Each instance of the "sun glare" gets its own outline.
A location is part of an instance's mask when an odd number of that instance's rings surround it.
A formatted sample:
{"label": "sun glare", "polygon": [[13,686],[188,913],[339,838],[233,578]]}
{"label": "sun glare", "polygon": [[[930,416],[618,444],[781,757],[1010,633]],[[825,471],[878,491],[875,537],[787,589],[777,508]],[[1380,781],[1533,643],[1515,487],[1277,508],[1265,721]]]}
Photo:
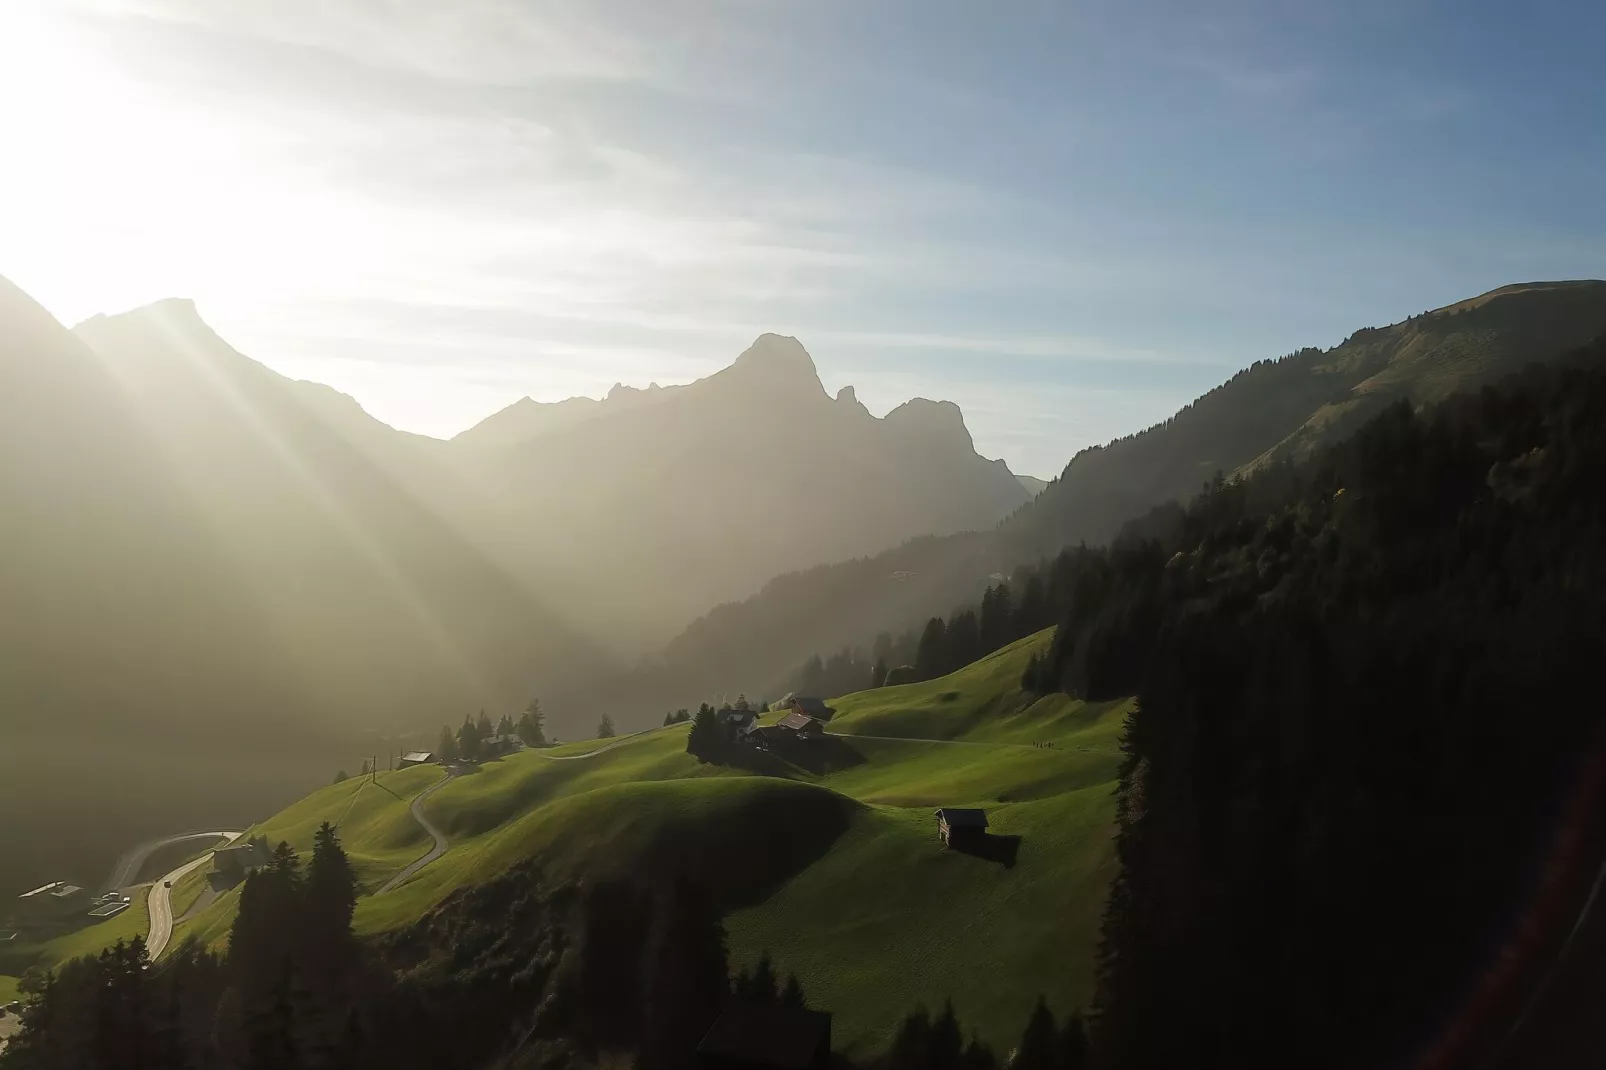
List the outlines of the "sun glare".
{"label": "sun glare", "polygon": [[0,168],[0,274],[7,274],[67,321],[179,294],[215,301],[229,294],[270,295],[292,277],[300,283],[339,272],[327,251],[308,252],[305,236],[317,232],[338,213],[347,231],[363,219],[361,210],[348,212],[276,175],[261,132],[225,122],[203,99],[187,99],[121,73],[71,13],[9,2],[0,6],[0,130],[4,130],[4,166]]}

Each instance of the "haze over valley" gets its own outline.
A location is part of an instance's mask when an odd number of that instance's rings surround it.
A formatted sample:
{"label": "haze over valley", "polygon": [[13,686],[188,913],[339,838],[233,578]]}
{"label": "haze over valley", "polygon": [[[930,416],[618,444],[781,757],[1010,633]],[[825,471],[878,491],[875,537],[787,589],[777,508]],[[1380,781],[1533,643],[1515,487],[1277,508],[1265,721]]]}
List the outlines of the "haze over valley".
{"label": "haze over valley", "polygon": [[0,0],[0,1070],[1558,1070],[1606,1064],[1599,1000],[1606,969],[1606,717],[1591,699],[1606,626],[1606,108],[1599,73],[1606,7],[1581,3],[1022,3],[669,0]]}

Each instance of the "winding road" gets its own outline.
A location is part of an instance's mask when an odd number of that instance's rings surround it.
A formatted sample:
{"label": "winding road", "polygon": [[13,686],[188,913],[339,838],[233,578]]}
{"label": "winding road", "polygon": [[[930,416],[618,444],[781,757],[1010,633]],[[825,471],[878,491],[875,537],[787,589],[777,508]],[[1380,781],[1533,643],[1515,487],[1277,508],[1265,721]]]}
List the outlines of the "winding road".
{"label": "winding road", "polygon": [[375,894],[380,895],[389,892],[445,853],[449,845],[448,837],[424,815],[422,805],[427,798],[453,779],[455,774],[449,772],[447,776],[419,793],[412,801],[409,809],[412,817],[435,841],[430,851],[420,858],[411,863],[385,883]]}
{"label": "winding road", "polygon": [[216,840],[226,836],[238,837],[239,833],[228,830],[205,830],[172,835],[144,842],[130,849],[119,858],[102,890],[113,891],[129,887],[135,884],[141,868],[148,857],[157,850],[168,845],[193,840]]}
{"label": "winding road", "polygon": [[[147,900],[149,923],[146,946],[150,961],[155,962],[166,949],[171,940],[174,922],[171,900],[171,886],[196,869],[210,862],[215,852],[210,851],[171,871],[151,885]],[[244,833],[236,831],[205,833],[215,839],[226,837],[230,844]],[[174,842],[186,837],[175,837],[165,842]]]}
{"label": "winding road", "polygon": [[[446,835],[423,814],[423,803],[428,797],[453,779],[457,774],[449,772],[447,777],[427,788],[414,798],[409,808],[411,816],[433,839],[433,846],[426,854],[408,865],[389,880],[373,894],[380,895],[390,892],[443,855],[450,845]],[[529,748],[545,760],[556,761],[567,761],[588,759],[627,743],[643,733],[634,733],[582,754],[566,755],[561,756],[542,753],[539,748]]]}

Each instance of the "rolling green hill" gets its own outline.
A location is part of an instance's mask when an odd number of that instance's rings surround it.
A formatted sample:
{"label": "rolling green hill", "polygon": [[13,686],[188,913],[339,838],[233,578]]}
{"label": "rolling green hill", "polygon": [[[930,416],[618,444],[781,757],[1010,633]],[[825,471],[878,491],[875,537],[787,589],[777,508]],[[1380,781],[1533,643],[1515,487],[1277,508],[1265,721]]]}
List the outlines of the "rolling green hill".
{"label": "rolling green hill", "polygon": [[[323,820],[337,823],[363,886],[355,925],[369,935],[405,927],[459,888],[487,881],[529,857],[555,880],[631,873],[654,881],[685,871],[709,882],[726,911],[733,967],[750,966],[767,950],[781,973],[796,972],[814,1004],[834,1011],[836,1046],[859,1056],[883,1050],[899,1020],[920,1002],[935,1008],[951,997],[964,1023],[1002,1052],[1013,1044],[1038,994],[1060,1013],[1085,1004],[1091,993],[1092,960],[1106,888],[1115,871],[1111,833],[1119,735],[1128,703],[1084,704],[1061,695],[1035,700],[1017,689],[1022,667],[1050,641],[1045,631],[943,679],[841,697],[819,760],[798,764],[757,757],[751,770],[701,764],[685,752],[686,725],[659,729],[605,745],[593,741],[512,755],[440,785],[421,805],[452,842],[447,852],[390,893],[372,892],[429,848],[430,839],[407,815],[411,799],[440,779],[439,769],[419,768],[324,788],[252,830],[305,850]],[[996,836],[983,856],[942,850],[931,810],[942,805],[986,807]],[[227,893],[176,933],[223,946],[238,893]]]}

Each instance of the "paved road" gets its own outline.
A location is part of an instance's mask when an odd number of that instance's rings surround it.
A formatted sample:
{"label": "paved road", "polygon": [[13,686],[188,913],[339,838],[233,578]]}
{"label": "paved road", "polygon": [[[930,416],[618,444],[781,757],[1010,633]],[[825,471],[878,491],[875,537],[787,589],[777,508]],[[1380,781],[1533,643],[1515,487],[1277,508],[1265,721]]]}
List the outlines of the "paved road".
{"label": "paved road", "polygon": [[453,774],[449,773],[446,777],[427,788],[414,798],[410,807],[411,816],[434,840],[433,846],[427,854],[411,863],[382,886],[375,894],[380,895],[389,892],[445,853],[449,845],[447,837],[424,816],[422,805],[429,796],[453,779]]}
{"label": "paved road", "polygon": [[193,840],[217,840],[226,835],[238,835],[226,830],[207,830],[173,835],[145,842],[133,847],[119,858],[102,891],[112,891],[132,886],[136,881],[140,870],[147,858],[156,850],[168,845]]}
{"label": "paved road", "polygon": [[[156,961],[165,950],[171,939],[174,921],[172,911],[170,885],[177,884],[180,879],[196,869],[210,862],[213,852],[209,852],[167,873],[151,885],[147,901],[150,921],[146,944],[150,961]],[[227,837],[230,843],[237,839],[244,833],[232,831],[210,834],[215,838]]]}
{"label": "paved road", "polygon": [[633,740],[644,733],[636,733],[624,736],[602,746],[581,754],[564,755],[560,756],[545,753],[543,748],[532,748],[536,754],[545,759],[557,761],[568,760],[580,760],[593,757],[620,746]]}

